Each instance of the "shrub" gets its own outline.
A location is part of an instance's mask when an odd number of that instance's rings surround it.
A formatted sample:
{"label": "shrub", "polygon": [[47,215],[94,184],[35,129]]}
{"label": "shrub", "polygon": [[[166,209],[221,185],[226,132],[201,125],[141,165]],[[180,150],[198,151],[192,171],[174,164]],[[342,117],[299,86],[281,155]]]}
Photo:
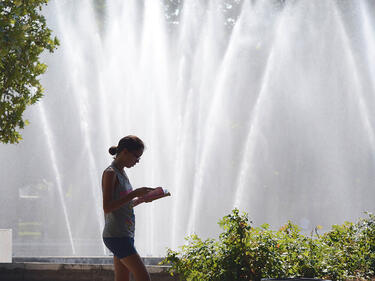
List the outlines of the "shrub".
{"label": "shrub", "polygon": [[231,214],[224,217],[219,223],[223,231],[219,236],[218,240],[211,239],[203,240],[196,235],[192,235],[186,238],[187,244],[183,246],[177,251],[169,249],[163,264],[169,264],[171,274],[178,273],[184,280],[206,280],[210,281],[243,280],[252,280],[257,281],[263,278],[287,278],[292,277],[319,278],[335,280],[343,280],[351,278],[362,279],[369,279],[374,277],[375,267],[375,216],[367,212],[367,218],[362,218],[356,223],[347,222],[342,225],[334,225],[331,230],[323,235],[319,235],[317,226],[311,236],[303,235],[299,227],[290,221],[278,230],[271,230],[269,225],[265,224],[259,227],[253,227],[246,213],[240,214],[238,209],[234,209]]}

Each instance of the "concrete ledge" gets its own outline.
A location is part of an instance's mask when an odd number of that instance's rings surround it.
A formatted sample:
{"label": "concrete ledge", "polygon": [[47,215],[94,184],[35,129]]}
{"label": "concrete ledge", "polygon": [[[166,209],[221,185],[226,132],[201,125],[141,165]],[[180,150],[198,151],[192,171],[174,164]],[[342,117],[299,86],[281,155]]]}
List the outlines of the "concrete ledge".
{"label": "concrete ledge", "polygon": [[[56,257],[44,256],[39,257],[13,257],[13,263],[46,263],[69,264],[91,264],[89,265],[98,264],[113,264],[113,256],[89,256],[85,257],[85,256],[78,257],[66,256]],[[158,265],[164,258],[160,257],[141,257],[145,265]]]}
{"label": "concrete ledge", "polygon": [[[114,279],[113,264],[67,264],[45,263],[13,263],[11,264],[0,264],[0,280],[3,281],[113,281]],[[178,277],[169,275],[166,266],[150,265],[146,267],[150,274],[152,281],[179,281]]]}

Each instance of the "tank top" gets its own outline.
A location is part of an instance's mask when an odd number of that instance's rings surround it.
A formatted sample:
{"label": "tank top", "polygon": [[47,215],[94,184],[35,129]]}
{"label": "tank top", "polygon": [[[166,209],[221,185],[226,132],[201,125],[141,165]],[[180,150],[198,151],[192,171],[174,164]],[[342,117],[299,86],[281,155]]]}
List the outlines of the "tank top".
{"label": "tank top", "polygon": [[[130,201],[119,208],[115,210],[104,215],[105,223],[102,236],[105,238],[114,237],[129,237],[133,238],[135,230],[135,217],[132,202]],[[116,175],[117,179],[116,185],[113,192],[112,200],[118,200],[123,197],[130,193],[133,189],[127,176],[124,170],[120,171],[113,163],[107,168],[111,167],[114,171]]]}

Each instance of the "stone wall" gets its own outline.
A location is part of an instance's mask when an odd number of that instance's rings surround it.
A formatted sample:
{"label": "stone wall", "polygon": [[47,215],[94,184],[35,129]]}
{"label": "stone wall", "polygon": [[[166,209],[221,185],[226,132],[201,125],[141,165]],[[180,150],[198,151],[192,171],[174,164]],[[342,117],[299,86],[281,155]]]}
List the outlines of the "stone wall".
{"label": "stone wall", "polygon": [[[0,280],[3,281],[113,281],[114,279],[113,264],[64,264],[42,263],[11,263],[9,264],[0,264]],[[172,277],[168,273],[165,266],[160,266],[146,265],[147,268],[150,274],[152,281],[177,281],[180,279],[176,276]]]}

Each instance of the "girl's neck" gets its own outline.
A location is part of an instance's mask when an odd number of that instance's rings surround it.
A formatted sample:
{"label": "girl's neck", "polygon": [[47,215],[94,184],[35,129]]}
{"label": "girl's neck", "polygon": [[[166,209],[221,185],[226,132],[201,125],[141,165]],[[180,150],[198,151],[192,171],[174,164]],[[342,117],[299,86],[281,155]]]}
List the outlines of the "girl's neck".
{"label": "girl's neck", "polygon": [[118,170],[122,171],[124,169],[125,165],[122,164],[119,160],[115,159],[113,162],[113,164]]}

